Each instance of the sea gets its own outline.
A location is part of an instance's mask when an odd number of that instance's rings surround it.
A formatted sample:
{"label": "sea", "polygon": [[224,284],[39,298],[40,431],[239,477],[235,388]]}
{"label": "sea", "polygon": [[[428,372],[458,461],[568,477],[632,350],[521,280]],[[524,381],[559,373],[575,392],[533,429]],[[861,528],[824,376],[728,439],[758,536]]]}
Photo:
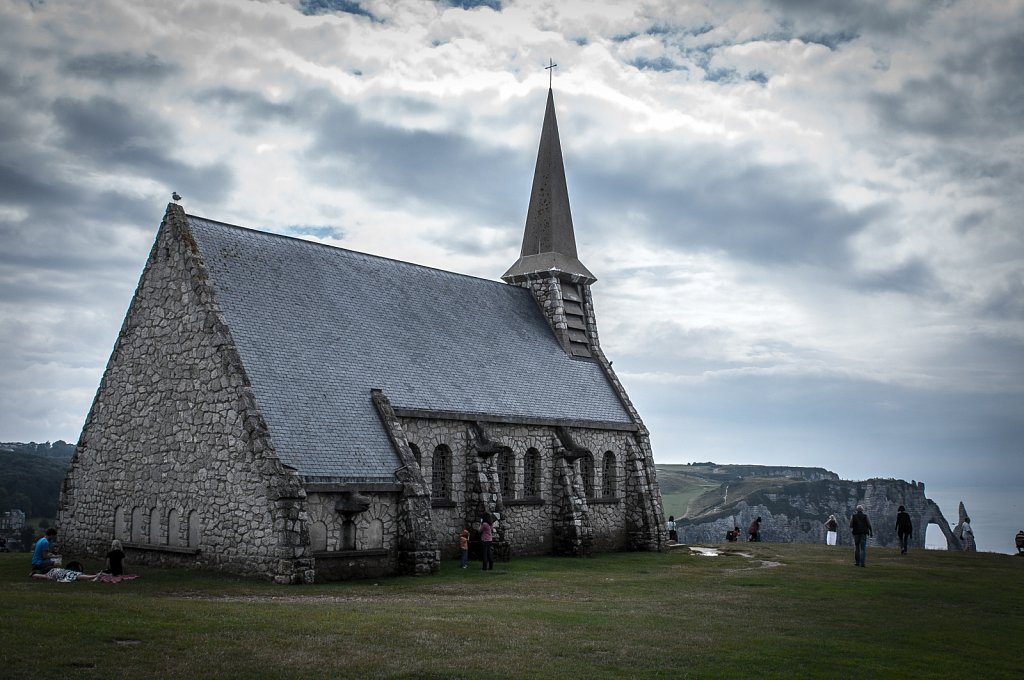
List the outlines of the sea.
{"label": "sea", "polygon": [[[1024,529],[1024,490],[1008,487],[976,486],[933,486],[926,484],[925,495],[938,505],[951,528],[958,524],[958,503],[963,502],[973,530],[978,551],[1012,554],[1017,553],[1014,540],[1017,532]],[[937,527],[930,526],[926,533],[926,549],[946,549],[945,537]]]}

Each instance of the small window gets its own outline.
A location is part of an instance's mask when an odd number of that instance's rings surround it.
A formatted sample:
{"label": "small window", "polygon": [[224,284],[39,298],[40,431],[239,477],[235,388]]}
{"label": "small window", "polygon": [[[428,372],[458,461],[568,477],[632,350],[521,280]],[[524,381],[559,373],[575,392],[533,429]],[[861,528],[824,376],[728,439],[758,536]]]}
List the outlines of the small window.
{"label": "small window", "polygon": [[168,514],[168,525],[167,544],[176,547],[181,545],[180,526],[179,513],[177,509],[171,509]]}
{"label": "small window", "polygon": [[327,528],[325,522],[314,522],[309,526],[310,544],[311,550],[315,552],[327,551]]}
{"label": "small window", "polygon": [[135,507],[132,511],[130,531],[131,541],[137,543],[144,543],[143,522],[145,512],[143,508],[139,507]]}
{"label": "small window", "polygon": [[439,445],[434,449],[432,464],[432,494],[434,499],[450,499],[451,495],[451,450],[445,445]]}
{"label": "small window", "polygon": [[415,443],[409,442],[409,446],[417,464],[422,467],[422,455],[419,447]]}
{"label": "small window", "polygon": [[365,531],[364,549],[381,549],[384,545],[384,529],[383,522],[379,519],[374,519],[369,522]]}
{"label": "small window", "polygon": [[130,534],[126,526],[125,517],[125,509],[121,506],[117,506],[114,511],[114,532],[113,537],[119,540],[126,541],[130,541]]}
{"label": "small window", "polygon": [[160,515],[158,509],[155,507],[151,509],[149,517],[149,538],[148,542],[153,545],[158,545],[161,543],[160,520]]}
{"label": "small window", "polygon": [[615,454],[611,451],[605,451],[603,458],[603,463],[602,470],[603,474],[602,481],[602,496],[608,498],[614,498],[617,494],[617,478],[616,459]]}
{"label": "small window", "polygon": [[580,472],[583,479],[584,490],[586,498],[592,498],[594,490],[594,462],[592,454],[587,454],[580,458]]}
{"label": "small window", "polygon": [[540,454],[538,450],[534,448],[529,448],[525,456],[524,463],[524,495],[527,497],[536,497],[540,495]]}
{"label": "small window", "polygon": [[188,546],[194,548],[198,547],[200,542],[200,521],[198,512],[193,510],[188,514]]}
{"label": "small window", "polygon": [[515,494],[514,483],[514,455],[509,452],[501,452],[497,457],[498,472],[502,496],[505,498],[514,498]]}

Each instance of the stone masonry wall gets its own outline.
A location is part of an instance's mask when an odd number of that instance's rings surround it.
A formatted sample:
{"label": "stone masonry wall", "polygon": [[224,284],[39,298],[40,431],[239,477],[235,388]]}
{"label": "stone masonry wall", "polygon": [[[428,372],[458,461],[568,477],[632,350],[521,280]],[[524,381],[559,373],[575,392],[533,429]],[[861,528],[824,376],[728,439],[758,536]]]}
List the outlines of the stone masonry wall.
{"label": "stone masonry wall", "polygon": [[[487,423],[490,436],[513,448],[513,465],[514,495],[501,497],[502,510],[495,529],[510,545],[512,555],[535,555],[552,553],[554,543],[555,503],[558,497],[554,448],[554,429],[546,426],[495,423]],[[477,454],[472,448],[468,422],[462,421],[403,417],[403,426],[409,441],[421,452],[420,467],[428,484],[431,477],[434,451],[440,446],[446,446],[452,453],[451,490],[450,499],[434,499],[433,516],[438,540],[444,559],[454,559],[458,553],[457,537],[463,526],[478,527],[477,507],[467,507],[468,490],[473,480],[469,470]],[[595,547],[607,551],[628,549],[625,508],[627,449],[633,439],[633,433],[610,430],[571,428],[577,443],[591,450],[594,455],[593,497],[587,500]],[[532,448],[540,453],[539,495],[530,497],[524,495],[526,452]],[[603,454],[612,451],[616,458],[614,498],[599,498],[603,483]],[[574,466],[578,479],[579,467],[578,460]]]}
{"label": "stone masonry wall", "polygon": [[99,557],[106,553],[113,538],[125,540],[130,563],[181,564],[218,569],[285,582],[311,581],[314,567],[309,556],[305,493],[297,477],[279,463],[229,332],[219,312],[180,206],[169,207],[89,414],[62,489],[59,518],[62,545],[69,553]]}
{"label": "stone masonry wall", "polygon": [[[589,350],[593,358],[597,361],[637,428],[626,466],[627,530],[630,550],[667,550],[668,541],[660,489],[657,480],[649,433],[607,357],[601,348],[591,285],[587,283],[577,286],[581,294]],[[562,346],[568,351],[570,341],[561,284],[555,272],[539,274],[516,284],[530,291]],[[595,533],[595,540],[602,541]]]}

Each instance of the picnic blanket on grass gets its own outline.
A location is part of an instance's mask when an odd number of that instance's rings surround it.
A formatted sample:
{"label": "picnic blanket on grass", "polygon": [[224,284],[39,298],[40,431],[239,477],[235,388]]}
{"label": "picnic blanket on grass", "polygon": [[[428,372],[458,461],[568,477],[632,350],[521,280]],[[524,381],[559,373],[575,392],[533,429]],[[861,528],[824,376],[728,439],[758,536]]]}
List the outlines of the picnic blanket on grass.
{"label": "picnic blanket on grass", "polygon": [[139,575],[132,574],[118,575],[104,574],[100,574],[97,581],[107,583],[119,583],[123,581],[135,580]]}

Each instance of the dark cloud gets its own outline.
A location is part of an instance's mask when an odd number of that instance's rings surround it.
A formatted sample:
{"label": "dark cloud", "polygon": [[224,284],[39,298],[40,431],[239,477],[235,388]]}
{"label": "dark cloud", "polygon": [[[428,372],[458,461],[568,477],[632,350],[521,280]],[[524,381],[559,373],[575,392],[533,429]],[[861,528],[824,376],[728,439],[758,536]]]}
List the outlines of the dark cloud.
{"label": "dark cloud", "polygon": [[769,0],[768,4],[780,8],[783,21],[791,22],[798,27],[821,25],[839,28],[840,33],[867,30],[883,33],[901,33],[924,22],[928,15],[947,4],[944,0],[929,0],[919,3],[893,3],[886,0],[862,0],[858,2],[822,2],[818,0]]}
{"label": "dark cloud", "polygon": [[[754,151],[740,148],[730,150],[714,147],[667,148],[636,144],[628,149],[615,149],[616,158],[592,156],[584,159],[567,160],[576,189],[570,188],[585,223],[618,223],[645,232],[652,240],[685,250],[720,249],[739,259],[767,263],[804,263],[827,267],[845,267],[848,259],[847,240],[886,213],[883,205],[857,211],[850,210],[831,197],[830,190],[809,169],[794,165],[767,165],[741,160]],[[644,215],[640,223],[629,215]]]}
{"label": "dark cloud", "polygon": [[951,53],[940,60],[941,70],[927,77],[910,78],[895,92],[873,94],[869,100],[883,125],[904,133],[934,137],[941,140],[964,138],[992,138],[1017,134],[1024,116],[1024,79],[1020,76],[1024,68],[1024,38],[1018,32],[981,43],[967,43],[963,47],[949,48]]}
{"label": "dark cloud", "polygon": [[893,268],[866,274],[862,274],[854,277],[854,285],[861,290],[868,292],[895,292],[913,295],[941,295],[941,287],[932,270],[922,259],[918,258]]}
{"label": "dark cloud", "polygon": [[[988,296],[982,307],[982,312],[990,316],[1001,319],[1019,321],[1024,321],[1024,272],[1013,272],[1005,276],[999,286]],[[1022,357],[1019,365],[1024,365],[1024,357]]]}
{"label": "dark cloud", "polygon": [[[363,118],[354,107],[331,97],[318,94],[315,102],[301,108],[308,113],[310,126],[315,138],[306,153],[310,180],[322,184],[347,184],[379,198],[382,202],[396,202],[410,208],[418,204],[449,214],[455,211],[465,216],[474,215],[488,223],[518,221],[525,212],[532,163],[526,156],[485,144],[458,133],[407,129]],[[521,177],[521,184],[510,184],[509,177]]]}
{"label": "dark cloud", "polygon": [[98,52],[72,58],[63,63],[61,70],[66,74],[82,78],[98,80],[105,82],[124,80],[145,80],[151,82],[163,80],[180,70],[176,65],[166,63],[151,53],[141,54],[129,52]]}
{"label": "dark cloud", "polygon": [[227,162],[193,166],[174,159],[171,155],[176,142],[174,128],[159,119],[153,112],[141,107],[129,107],[111,98],[98,96],[85,100],[58,98],[53,105],[54,118],[61,129],[66,150],[82,157],[84,161],[109,171],[134,173],[165,185],[169,189],[209,202],[220,200],[232,186],[233,174]]}
{"label": "dark cloud", "polygon": [[243,122],[242,130],[251,131],[268,122],[288,122],[297,118],[300,113],[291,102],[273,102],[254,92],[225,87],[202,90],[193,96],[193,100],[200,105],[215,105],[235,114],[238,120]]}

